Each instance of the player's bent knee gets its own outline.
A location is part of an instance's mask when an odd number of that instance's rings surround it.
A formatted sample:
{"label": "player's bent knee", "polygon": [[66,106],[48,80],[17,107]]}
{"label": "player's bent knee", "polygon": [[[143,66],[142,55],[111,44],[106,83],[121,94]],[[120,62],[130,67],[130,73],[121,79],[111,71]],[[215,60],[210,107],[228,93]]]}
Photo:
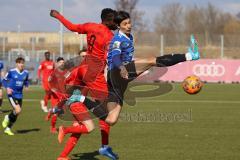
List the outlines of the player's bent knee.
{"label": "player's bent knee", "polygon": [[15,109],[16,114],[20,114],[21,110],[20,106],[16,106]]}
{"label": "player's bent knee", "polygon": [[94,123],[91,121],[87,121],[89,122],[83,122],[83,123],[86,127],[88,131],[88,133],[92,132],[95,128]]}
{"label": "player's bent knee", "polygon": [[106,120],[106,124],[107,123],[111,126],[115,125],[117,123],[118,119],[119,118],[110,117],[109,119],[109,116]]}
{"label": "player's bent knee", "polygon": [[92,132],[95,128],[95,126],[93,125],[89,125],[91,126],[87,126],[88,132],[88,133]]}

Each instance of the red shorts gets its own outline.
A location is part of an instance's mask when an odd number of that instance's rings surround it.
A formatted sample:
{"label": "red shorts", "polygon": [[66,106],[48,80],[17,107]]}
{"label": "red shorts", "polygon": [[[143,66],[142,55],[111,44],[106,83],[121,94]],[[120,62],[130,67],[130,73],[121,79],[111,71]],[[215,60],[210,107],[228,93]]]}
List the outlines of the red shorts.
{"label": "red shorts", "polygon": [[107,98],[108,94],[108,89],[106,80],[104,76],[104,69],[105,65],[93,62],[90,60],[86,60],[78,67],[71,71],[71,73],[67,78],[65,82],[67,85],[71,85],[78,86],[82,88],[82,93],[85,95],[90,94],[92,98],[100,100],[104,100]]}
{"label": "red shorts", "polygon": [[48,92],[49,91],[50,91],[49,83],[48,80],[42,80],[42,86],[44,90]]}
{"label": "red shorts", "polygon": [[73,115],[75,120],[78,122],[82,122],[88,120],[92,119],[91,118],[90,114],[89,114],[87,109],[84,104],[83,104],[79,102],[74,102],[76,103],[72,103],[70,107],[70,110],[72,114]]}
{"label": "red shorts", "polygon": [[60,100],[56,93],[52,92],[51,97],[51,105],[52,107],[56,107],[57,105],[60,101]]}
{"label": "red shorts", "polygon": [[64,94],[66,93],[65,84],[65,78],[66,80],[65,75],[69,72],[67,71],[61,71],[57,69],[55,69],[49,77],[48,80],[49,87],[52,91],[56,93],[60,93]]}
{"label": "red shorts", "polygon": [[66,100],[67,96],[68,95],[58,92],[51,92],[51,106],[54,107],[58,106],[59,107],[63,107],[58,105],[62,103],[59,103],[64,100]]}

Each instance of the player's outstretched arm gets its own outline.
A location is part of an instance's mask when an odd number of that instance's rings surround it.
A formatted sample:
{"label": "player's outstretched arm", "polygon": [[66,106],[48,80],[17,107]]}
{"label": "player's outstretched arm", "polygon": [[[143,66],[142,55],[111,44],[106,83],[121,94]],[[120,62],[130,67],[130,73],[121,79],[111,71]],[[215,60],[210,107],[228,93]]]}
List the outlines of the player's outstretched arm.
{"label": "player's outstretched arm", "polygon": [[65,27],[71,31],[76,32],[80,32],[79,28],[80,28],[78,24],[74,24],[68,20],[62,15],[57,11],[55,10],[51,10],[50,12],[50,16],[59,20]]}

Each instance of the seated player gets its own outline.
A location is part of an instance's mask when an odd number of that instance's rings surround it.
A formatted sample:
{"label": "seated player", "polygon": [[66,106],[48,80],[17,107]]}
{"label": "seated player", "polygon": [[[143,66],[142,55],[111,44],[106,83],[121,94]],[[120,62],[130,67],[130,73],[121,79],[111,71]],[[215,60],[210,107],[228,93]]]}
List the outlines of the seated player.
{"label": "seated player", "polygon": [[20,57],[19,56],[16,60],[16,68],[12,69],[9,71],[8,72],[3,80],[3,84],[7,91],[8,98],[10,103],[13,108],[12,112],[8,115],[6,115],[2,123],[2,127],[6,130],[3,131],[8,135],[14,135],[14,134],[11,130],[11,128],[16,121],[21,111],[23,94],[23,89],[24,85],[27,89],[29,84],[28,79],[29,74],[27,70],[24,70],[24,65],[25,61],[24,58]]}

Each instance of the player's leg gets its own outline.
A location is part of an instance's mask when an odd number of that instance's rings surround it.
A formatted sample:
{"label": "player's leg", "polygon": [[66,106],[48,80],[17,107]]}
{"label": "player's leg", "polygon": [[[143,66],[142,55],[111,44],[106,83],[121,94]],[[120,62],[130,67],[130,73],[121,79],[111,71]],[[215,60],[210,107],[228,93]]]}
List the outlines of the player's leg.
{"label": "player's leg", "polygon": [[[110,158],[113,159],[117,159],[118,157],[112,150],[112,149],[109,145],[109,139],[110,129],[110,125],[105,121],[103,117],[105,117],[107,112],[105,102],[103,102],[107,99],[108,95],[108,88],[107,83],[105,79],[104,74],[98,74],[94,82],[90,81],[87,82],[86,85],[88,88],[89,93],[91,97],[101,104],[97,108],[95,107],[93,111],[95,112],[92,112],[96,114],[100,116],[97,116],[102,118],[99,118],[99,126],[101,133],[101,139],[102,145],[99,149],[99,154]],[[102,110],[105,110],[106,112],[102,112]]]}
{"label": "player's leg", "polygon": [[[121,77],[119,69],[115,69],[108,71],[107,78],[109,95],[108,93],[108,99],[107,108],[109,113],[106,119],[106,122],[111,125],[113,125],[117,123],[119,117],[123,104],[124,94],[127,88],[129,81]],[[127,67],[131,72],[131,74],[136,72],[135,69],[136,68],[132,65],[130,65]]]}
{"label": "player's leg", "polygon": [[73,149],[77,143],[81,135],[82,134],[75,134],[75,133],[71,135],[68,139],[63,150],[57,160],[70,160],[70,158],[68,158],[68,156]]}
{"label": "player's leg", "polygon": [[58,159],[65,159],[69,158],[67,157],[70,153],[76,144],[81,135],[82,134],[86,134],[91,132],[94,128],[94,124],[92,120],[91,121],[90,116],[87,112],[87,109],[80,103],[79,102],[71,104],[70,109],[70,110],[74,116],[76,121],[74,122],[72,126],[66,127],[60,126],[59,128],[59,132],[58,139],[60,144],[62,142],[65,135],[69,133],[71,133],[71,135],[69,139],[67,141],[65,146]]}
{"label": "player's leg", "polygon": [[[108,75],[108,77],[109,93],[107,106],[108,114],[105,120],[108,124],[112,126],[116,124],[118,120],[121,110],[122,110],[123,102],[124,93],[127,87],[127,83],[124,83],[124,80],[114,74],[112,78],[112,80],[110,83],[110,79]],[[116,82],[116,79],[120,79],[118,80]],[[109,71],[108,74],[110,74]],[[121,81],[123,82],[120,82]]]}
{"label": "player's leg", "polygon": [[85,134],[89,133],[94,130],[94,125],[93,121],[90,116],[87,109],[86,108],[82,103],[76,102],[77,103],[72,103],[70,106],[70,110],[73,115],[75,119],[79,124],[80,125],[67,126],[69,127],[60,126],[59,129],[58,139],[59,143],[62,143],[63,140],[65,135],[71,133],[81,134]]}
{"label": "player's leg", "polygon": [[44,107],[47,108],[48,104],[48,100],[52,99],[51,98],[51,91],[49,90],[45,90],[44,101]]}
{"label": "player's leg", "polygon": [[105,120],[99,119],[99,125],[101,133],[102,142],[102,146],[99,149],[99,154],[110,158],[113,159],[118,159],[118,155],[112,151],[112,149],[109,145],[109,140],[110,130],[110,126]]}
{"label": "player's leg", "polygon": [[[51,123],[50,132],[52,133],[56,133],[57,131],[56,127],[57,117],[59,115],[55,114],[48,114],[46,118],[46,120],[49,120],[51,117]],[[59,103],[59,99],[56,93],[52,92],[51,93],[51,108],[54,108]]]}
{"label": "player's leg", "polygon": [[109,113],[106,119],[105,120],[108,124],[112,126],[116,124],[118,120],[122,107],[121,105],[115,102],[108,102],[107,106]]}
{"label": "player's leg", "polygon": [[[108,89],[107,84],[105,78],[103,74],[100,74],[96,77],[95,78],[94,82],[90,73],[84,78],[85,83],[85,87],[79,87],[83,89],[81,89],[81,94],[86,95],[88,95],[84,92],[87,90],[90,95],[92,99],[95,99],[95,101],[91,101],[90,99],[86,98],[87,100],[83,104],[87,105],[89,110],[91,110],[96,116],[100,118],[105,116],[107,113],[103,102],[102,101],[106,99],[108,95]],[[108,144],[110,129],[110,128],[109,124],[105,122],[106,121],[100,119],[99,121],[99,125],[101,132],[102,141],[102,145],[100,149],[99,148],[99,153],[104,156],[106,156],[112,159],[116,159],[118,158],[117,154],[113,153],[112,149]],[[80,75],[83,73],[81,72],[78,74]]]}
{"label": "player's leg", "polygon": [[109,124],[108,124],[103,120],[99,119],[99,127],[101,132],[102,142],[102,147],[105,146],[107,146],[109,144],[109,140],[110,128]]}
{"label": "player's leg", "polygon": [[188,48],[188,52],[184,54],[172,54],[156,57],[152,57],[145,59],[137,59],[135,62],[135,64],[137,75],[139,75],[153,66],[161,67],[165,67],[174,65],[179,63],[182,62],[188,61],[197,60],[200,58],[200,55],[197,42],[193,35],[191,35],[190,44]]}
{"label": "player's leg", "polygon": [[11,130],[12,127],[15,122],[16,122],[17,118],[19,115],[21,111],[22,101],[22,99],[16,99],[12,97],[8,97],[10,103],[13,108],[13,110],[10,114],[5,116],[3,121],[2,124],[3,128],[5,128],[4,132],[9,135],[14,135],[14,134]]}
{"label": "player's leg", "polygon": [[3,96],[2,87],[2,83],[0,81],[0,113],[2,113],[2,108]]}
{"label": "player's leg", "polygon": [[43,83],[43,86],[45,93],[43,101],[41,101],[41,107],[43,111],[47,113],[48,111],[48,102],[51,98],[51,96],[52,92],[50,87],[49,84],[48,80],[45,80],[41,83]]}
{"label": "player's leg", "polygon": [[57,114],[53,114],[51,117],[51,123],[50,132],[53,133],[57,133],[57,131],[56,124],[58,115]]}
{"label": "player's leg", "polygon": [[45,92],[43,100],[40,101],[41,109],[44,110],[42,111],[47,113],[48,111],[47,104],[48,106],[48,101],[51,97],[50,91],[48,90],[44,90]]}
{"label": "player's leg", "polygon": [[94,115],[98,116],[97,117],[106,119],[106,117],[108,117],[106,123],[107,121],[110,125],[114,125],[117,121],[121,110],[121,108],[123,101],[123,96],[129,82],[120,77],[120,71],[118,70],[114,70],[111,74],[109,70],[108,77],[108,86],[109,94],[107,99],[107,103],[103,103],[98,101],[94,101],[85,96],[81,94],[80,90],[75,89],[72,96],[67,100],[70,104],[74,102],[82,102],[88,109],[89,110],[93,110]]}
{"label": "player's leg", "polygon": [[42,87],[44,90],[44,95],[43,100],[40,101],[41,108],[43,111],[44,112],[48,112],[47,106],[48,102],[48,98],[50,98],[48,94],[48,93],[50,90],[48,85],[48,81],[44,80],[42,82]]}

